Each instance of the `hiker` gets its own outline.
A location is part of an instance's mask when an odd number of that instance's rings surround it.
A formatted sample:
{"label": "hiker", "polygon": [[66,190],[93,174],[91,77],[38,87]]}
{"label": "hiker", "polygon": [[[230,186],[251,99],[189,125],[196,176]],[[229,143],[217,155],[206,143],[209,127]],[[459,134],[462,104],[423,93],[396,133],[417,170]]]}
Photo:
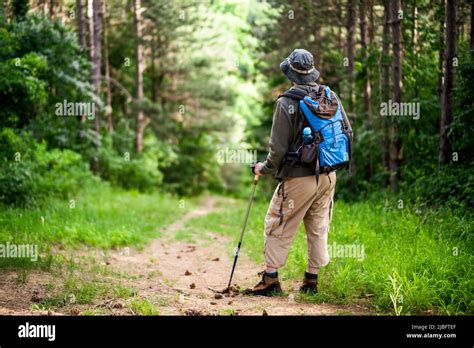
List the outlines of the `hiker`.
{"label": "hiker", "polygon": [[327,244],[328,233],[332,215],[333,199],[336,183],[336,169],[349,166],[350,160],[352,132],[351,126],[337,95],[327,87],[316,83],[321,73],[315,68],[312,54],[305,49],[296,49],[280,65],[280,69],[292,83],[292,87],[278,98],[274,110],[268,156],[264,162],[256,163],[253,170],[256,175],[274,174],[279,183],[275,190],[265,218],[264,229],[264,256],[266,267],[262,275],[262,279],[254,288],[247,290],[247,294],[260,295],[269,295],[282,293],[277,270],[285,265],[290,247],[301,221],[304,222],[307,238],[308,262],[300,292],[317,293],[318,271],[329,263]]}

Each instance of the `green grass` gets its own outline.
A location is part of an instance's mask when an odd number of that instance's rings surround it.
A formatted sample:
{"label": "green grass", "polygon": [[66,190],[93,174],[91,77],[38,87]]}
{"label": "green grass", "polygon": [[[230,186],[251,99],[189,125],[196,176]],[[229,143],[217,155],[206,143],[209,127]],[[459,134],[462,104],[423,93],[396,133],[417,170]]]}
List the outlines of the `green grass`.
{"label": "green grass", "polygon": [[55,293],[53,288],[48,292],[52,293],[35,306],[38,309],[55,309],[70,305],[79,305],[92,304],[99,299],[103,299],[112,293],[112,287],[109,283],[93,279],[85,280],[72,275],[70,275],[64,280],[64,284],[61,291]]}
{"label": "green grass", "polygon": [[51,248],[54,246],[60,249],[67,248],[73,249],[85,245],[105,249],[121,247],[140,247],[153,238],[159,237],[159,229],[173,222],[196,205],[197,199],[185,199],[185,208],[180,208],[180,197],[156,193],[148,194],[114,188],[104,183],[98,183],[92,187],[86,187],[76,196],[70,198],[75,200],[75,207],[71,208],[71,200],[51,199],[40,207],[27,209],[0,206],[0,244],[33,244],[38,246],[41,257],[35,262],[25,258],[0,258],[0,267],[16,267],[20,268],[37,267],[49,269],[53,261]]}
{"label": "green grass", "polygon": [[[298,295],[297,301],[324,302],[347,304],[368,302],[376,312],[399,315],[420,314],[474,314],[472,269],[474,245],[473,241],[474,221],[471,212],[423,209],[406,204],[404,209],[397,209],[397,198],[383,202],[379,199],[355,203],[336,201],[328,244],[364,246],[364,259],[333,256],[330,264],[320,272],[319,293],[314,296]],[[76,304],[88,304],[107,295],[123,298],[135,298],[131,309],[137,313],[156,314],[154,306],[137,299],[133,289],[108,285],[96,280],[86,282],[73,277],[74,271],[80,271],[81,263],[68,256],[70,250],[87,246],[104,249],[123,247],[143,247],[150,239],[159,237],[158,229],[175,221],[183,214],[196,206],[197,199],[186,199],[184,209],[179,208],[180,198],[159,193],[147,194],[113,188],[105,184],[98,184],[94,187],[85,187],[75,198],[75,208],[71,210],[69,200],[50,199],[43,206],[33,209],[0,207],[0,243],[25,244],[37,244],[41,255],[37,262],[19,258],[0,258],[0,267],[13,267],[19,269],[17,281],[21,285],[27,282],[30,268],[37,267],[49,270],[56,264],[70,275],[65,278],[63,291],[45,300],[40,306],[46,308],[67,305],[72,293]],[[180,240],[194,241],[208,238],[207,231],[232,236],[233,242],[223,246],[231,256],[237,241],[246,204],[244,200],[226,200],[217,201],[216,212],[190,220],[173,238]],[[258,263],[263,262],[263,224],[268,202],[257,200],[252,208],[241,251]],[[300,227],[289,255],[287,265],[279,271],[283,280],[302,278],[306,265],[306,245],[303,227]],[[90,260],[86,263],[97,276],[113,275],[103,266]]]}
{"label": "green grass", "polygon": [[[420,210],[414,207],[397,208],[396,198],[391,202],[371,202],[347,203],[336,200],[328,245],[333,243],[364,246],[365,255],[363,259],[333,256],[329,265],[320,272],[320,293],[314,296],[300,296],[300,300],[318,303],[325,302],[345,304],[368,301],[376,312],[406,315],[428,313],[435,314],[474,314],[474,289],[472,267],[474,246],[473,242],[474,220],[470,213],[446,210]],[[230,255],[237,241],[246,203],[245,201],[233,201],[220,204],[221,211],[188,221],[180,235],[180,239],[191,239],[195,236],[202,236],[204,230],[234,236],[234,244],[226,246]],[[252,209],[241,250],[257,262],[263,262],[263,224],[268,202],[256,201]],[[289,255],[287,265],[279,271],[283,279],[299,279],[304,273],[307,255],[304,229],[301,225]]]}
{"label": "green grass", "polygon": [[133,299],[129,306],[130,310],[132,310],[135,315],[151,316],[155,316],[160,314],[159,310],[156,307],[153,303],[146,299],[140,299],[136,298],[138,299]]}
{"label": "green grass", "polygon": [[123,286],[119,284],[114,287],[114,294],[116,298],[129,298],[135,296],[136,294],[137,293],[135,289]]}

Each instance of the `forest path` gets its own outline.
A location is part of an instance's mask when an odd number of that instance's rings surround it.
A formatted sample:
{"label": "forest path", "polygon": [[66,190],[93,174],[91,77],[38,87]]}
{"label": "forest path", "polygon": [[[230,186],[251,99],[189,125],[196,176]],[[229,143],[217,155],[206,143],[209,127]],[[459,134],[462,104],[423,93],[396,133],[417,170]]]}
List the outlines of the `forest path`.
{"label": "forest path", "polygon": [[[361,315],[371,314],[366,307],[359,305],[316,304],[296,301],[300,280],[284,281],[282,287],[285,292],[283,296],[270,297],[235,295],[217,295],[208,287],[221,290],[226,287],[233,259],[229,250],[234,242],[232,238],[207,231],[193,238],[193,242],[179,240],[176,236],[191,219],[220,211],[218,205],[235,204],[222,197],[207,196],[199,206],[159,232],[160,236],[142,249],[127,248],[107,251],[92,249],[76,251],[71,255],[77,263],[72,273],[73,278],[81,282],[71,284],[71,273],[31,270],[21,283],[22,271],[4,271],[0,280],[0,315],[138,315],[149,314],[172,315]],[[240,254],[233,281],[241,288],[252,287],[259,279],[257,274],[265,265],[255,263],[245,254],[245,245]],[[104,295],[96,296],[105,285],[111,289]],[[92,296],[92,300],[80,302],[79,297]],[[241,226],[235,226],[237,234]],[[45,303],[54,303],[49,308]]]}
{"label": "forest path", "polygon": [[[234,296],[226,295],[222,296],[216,295],[209,287],[222,290],[226,287],[232,263],[232,255],[229,255],[227,246],[233,241],[230,237],[207,232],[208,239],[200,239],[195,243],[172,240],[177,232],[192,218],[206,215],[217,210],[215,197],[210,196],[205,198],[201,205],[165,229],[161,238],[155,240],[143,251],[126,255],[115,253],[109,256],[110,267],[123,270],[139,278],[134,284],[139,294],[155,303],[161,303],[159,309],[161,314],[196,315],[261,315],[265,312],[269,315],[311,315],[364,314],[368,311],[360,306],[345,306],[326,304],[298,303],[288,299],[292,296],[267,297],[238,295]],[[251,287],[259,280],[257,274],[264,267],[249,259],[244,250],[240,254],[233,282],[243,288]],[[285,292],[296,297],[299,283],[287,281],[283,284]],[[240,226],[236,226],[237,234]]]}

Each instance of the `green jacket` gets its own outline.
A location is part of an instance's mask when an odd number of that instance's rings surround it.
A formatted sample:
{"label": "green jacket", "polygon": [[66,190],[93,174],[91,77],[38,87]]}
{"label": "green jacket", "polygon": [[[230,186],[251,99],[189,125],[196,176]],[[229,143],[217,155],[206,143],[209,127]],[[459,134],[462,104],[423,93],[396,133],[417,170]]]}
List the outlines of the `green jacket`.
{"label": "green jacket", "polygon": [[[289,166],[284,163],[284,158],[287,153],[296,151],[301,144],[301,132],[299,119],[300,115],[298,111],[298,101],[287,97],[282,97],[277,100],[273,115],[273,120],[269,145],[269,153],[260,171],[261,174],[273,174],[279,181],[285,177],[299,177],[315,175],[314,168],[308,166],[302,165]],[[301,89],[307,92],[318,89],[319,85],[315,83],[310,85],[295,85],[290,89]],[[350,123],[344,110],[341,103],[342,113],[346,124],[351,128]]]}

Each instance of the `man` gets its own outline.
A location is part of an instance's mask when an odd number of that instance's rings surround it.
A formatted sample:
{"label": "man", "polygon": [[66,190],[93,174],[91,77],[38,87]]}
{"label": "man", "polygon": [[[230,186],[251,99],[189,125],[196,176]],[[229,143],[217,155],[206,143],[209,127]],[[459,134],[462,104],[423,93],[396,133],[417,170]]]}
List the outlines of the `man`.
{"label": "man", "polygon": [[[303,283],[300,288],[301,292],[317,293],[318,271],[329,263],[329,257],[327,247],[328,232],[332,214],[333,198],[336,182],[336,171],[319,175],[317,181],[315,175],[315,167],[310,165],[290,163],[286,157],[288,153],[296,151],[302,144],[300,122],[302,116],[298,110],[299,105],[297,100],[284,96],[277,100],[273,116],[273,122],[269,144],[269,153],[265,162],[256,164],[254,170],[257,175],[274,174],[280,182],[275,191],[266,215],[264,227],[264,255],[266,266],[262,279],[254,288],[247,291],[248,294],[259,295],[270,295],[282,292],[278,276],[278,269],[285,265],[290,247],[300,223],[304,222],[307,238],[308,262]],[[319,86],[316,82],[321,74],[315,68],[312,54],[304,49],[295,49],[290,56],[280,64],[280,68],[294,86],[289,90],[300,89],[307,93],[319,91]],[[341,105],[345,126],[350,130],[350,124]]]}

